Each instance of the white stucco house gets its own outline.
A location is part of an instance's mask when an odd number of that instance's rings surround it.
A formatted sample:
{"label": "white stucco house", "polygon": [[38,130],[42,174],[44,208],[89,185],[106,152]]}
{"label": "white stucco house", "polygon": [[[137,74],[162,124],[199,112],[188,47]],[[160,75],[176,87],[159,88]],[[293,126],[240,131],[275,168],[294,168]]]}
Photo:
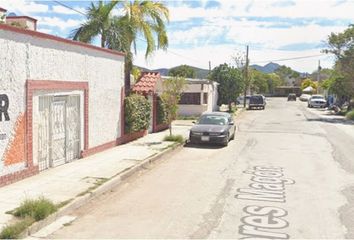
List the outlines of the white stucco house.
{"label": "white stucco house", "polygon": [[4,185],[37,173],[48,168],[57,166],[94,153],[116,145],[123,141],[124,133],[124,122],[122,109],[124,94],[124,61],[125,55],[122,53],[34,31],[35,25],[32,30],[19,28],[4,24],[0,24],[0,186]]}
{"label": "white stucco house", "polygon": [[[217,92],[218,83],[207,79],[198,79],[186,78],[186,86],[180,100],[179,109],[179,115],[186,116],[198,116],[205,112],[210,112],[218,110],[217,102],[218,98],[218,90]],[[168,76],[162,76],[162,80],[172,78]],[[161,89],[158,91],[162,91]]]}

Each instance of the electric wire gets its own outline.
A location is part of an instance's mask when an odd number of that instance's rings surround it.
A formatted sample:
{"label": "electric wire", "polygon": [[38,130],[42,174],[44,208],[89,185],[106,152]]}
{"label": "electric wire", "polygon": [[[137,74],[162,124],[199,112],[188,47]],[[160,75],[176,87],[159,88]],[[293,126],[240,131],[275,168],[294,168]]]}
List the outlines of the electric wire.
{"label": "electric wire", "polygon": [[[272,62],[276,62],[289,61],[294,60],[311,58],[323,56],[329,56],[325,54],[316,54],[318,55],[299,56],[298,57],[286,58],[277,59],[269,60],[255,61],[251,63],[255,64]],[[86,14],[61,2],[56,0],[54,0],[52,1],[62,6],[78,13],[84,16],[86,16]],[[201,61],[193,58],[188,57],[170,50],[166,49],[166,51],[179,57],[180,57],[197,62],[201,63],[205,63]],[[137,39],[146,43],[147,42],[145,39],[138,37]]]}

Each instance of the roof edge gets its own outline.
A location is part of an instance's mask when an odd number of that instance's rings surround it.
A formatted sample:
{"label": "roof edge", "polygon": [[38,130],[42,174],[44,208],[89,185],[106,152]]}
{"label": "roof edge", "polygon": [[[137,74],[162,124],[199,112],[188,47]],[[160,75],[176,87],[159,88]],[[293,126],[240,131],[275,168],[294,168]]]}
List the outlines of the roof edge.
{"label": "roof edge", "polygon": [[85,43],[77,41],[75,41],[63,38],[48,34],[36,31],[26,29],[22,29],[17,27],[10,26],[6,24],[0,24],[0,30],[8,31],[26,35],[33,37],[49,40],[55,41],[68,44],[82,47],[99,51],[111,54],[125,57],[126,55],[125,53],[109,49],[99,47]]}
{"label": "roof edge", "polygon": [[7,16],[6,19],[23,19],[23,18],[34,21],[35,22],[39,21],[38,20],[34,18],[27,16]]}

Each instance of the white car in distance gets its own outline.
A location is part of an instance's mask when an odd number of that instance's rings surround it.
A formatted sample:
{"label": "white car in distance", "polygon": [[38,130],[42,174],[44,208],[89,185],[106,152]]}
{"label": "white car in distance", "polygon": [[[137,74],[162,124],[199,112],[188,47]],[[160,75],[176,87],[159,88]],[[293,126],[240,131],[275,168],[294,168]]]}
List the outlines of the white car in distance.
{"label": "white car in distance", "polygon": [[300,98],[299,96],[300,101],[308,101],[311,97],[311,95],[307,94],[301,94]]}
{"label": "white car in distance", "polygon": [[308,101],[308,106],[309,108],[316,107],[325,108],[327,104],[327,102],[324,97],[325,96],[319,95],[312,95],[310,99]]}

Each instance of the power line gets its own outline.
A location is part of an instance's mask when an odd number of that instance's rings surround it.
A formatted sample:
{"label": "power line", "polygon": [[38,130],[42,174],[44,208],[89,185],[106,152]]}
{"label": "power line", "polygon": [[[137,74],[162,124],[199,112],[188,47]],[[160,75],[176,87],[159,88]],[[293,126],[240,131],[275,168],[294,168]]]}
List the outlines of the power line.
{"label": "power line", "polygon": [[[52,1],[62,6],[72,10],[84,16],[86,16],[86,14],[65,4],[59,1],[55,0]],[[166,51],[177,56],[194,61],[201,63],[205,63],[199,60],[184,56],[181,54],[174,52],[170,50],[166,49]],[[138,37],[137,39],[142,41],[146,43],[148,42],[145,39],[141,38]]]}
{"label": "power line", "polygon": [[270,60],[258,61],[252,62],[255,63],[260,63],[275,62],[285,61],[294,60],[301,59],[312,58],[322,56],[327,56],[324,54],[318,54],[316,55],[302,56],[290,58],[276,59]]}
{"label": "power line", "polygon": [[64,7],[74,11],[82,15],[86,16],[86,14],[82,12],[67,5],[63,3],[56,0],[54,0],[52,1]]}
{"label": "power line", "polygon": [[[324,56],[324,54],[319,54],[315,55],[303,56],[290,58],[267,60],[253,62],[256,63],[260,63],[277,62],[294,60],[301,59],[312,58],[322,56]],[[166,51],[177,56],[190,60],[195,62],[204,63],[202,61],[189,57],[183,55],[170,50],[166,49]],[[56,0],[54,0],[52,1],[62,6],[78,13],[84,16],[86,16],[86,14],[61,2]],[[145,39],[141,38],[138,37],[137,39],[147,43],[147,42]]]}

